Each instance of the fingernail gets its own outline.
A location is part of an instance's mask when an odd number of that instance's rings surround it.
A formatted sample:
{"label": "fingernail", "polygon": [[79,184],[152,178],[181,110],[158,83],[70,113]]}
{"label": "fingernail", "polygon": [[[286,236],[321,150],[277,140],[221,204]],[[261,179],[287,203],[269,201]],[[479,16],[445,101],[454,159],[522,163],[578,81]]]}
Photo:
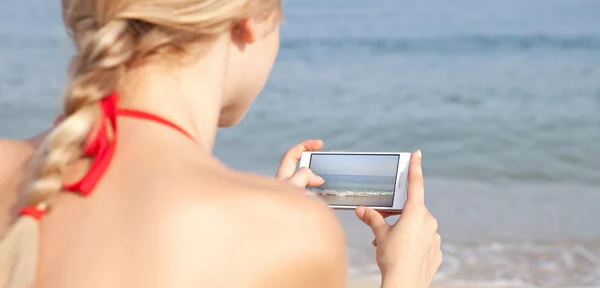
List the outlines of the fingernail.
{"label": "fingernail", "polygon": [[422,155],[421,150],[417,150],[417,155],[419,158],[420,160],[422,157]]}
{"label": "fingernail", "polygon": [[321,177],[317,175],[316,174],[316,178],[321,182],[325,182],[325,180]]}
{"label": "fingernail", "polygon": [[364,207],[357,207],[357,213],[361,218],[365,215],[366,211],[366,208]]}

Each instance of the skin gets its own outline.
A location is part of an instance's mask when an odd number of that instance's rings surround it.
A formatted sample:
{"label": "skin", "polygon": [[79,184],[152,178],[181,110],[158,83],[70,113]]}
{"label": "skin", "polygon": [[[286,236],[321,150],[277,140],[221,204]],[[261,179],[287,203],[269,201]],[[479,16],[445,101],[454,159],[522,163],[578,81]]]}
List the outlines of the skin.
{"label": "skin", "polygon": [[[321,149],[323,141],[311,140],[301,143],[285,154],[275,179],[235,171],[220,163],[212,154],[217,128],[235,125],[242,117],[266,81],[278,50],[279,34],[274,15],[262,26],[252,19],[240,20],[231,31],[218,37],[212,50],[201,58],[192,57],[175,65],[158,60],[130,70],[123,78],[119,91],[119,105],[159,115],[179,125],[197,139],[197,144],[175,131],[155,123],[129,118],[119,118],[118,146],[111,164],[91,196],[85,198],[69,193],[60,193],[52,209],[41,223],[41,248],[37,287],[346,287],[347,264],[344,233],[332,210],[304,195],[306,185],[321,185],[323,180],[306,169],[294,170],[302,152]],[[356,212],[359,218],[372,228],[377,241],[378,263],[382,271],[383,287],[427,287],[441,260],[437,224],[424,205],[420,157],[412,157],[407,207],[397,223],[391,226],[383,220],[385,216],[371,209],[359,208]],[[20,192],[29,159],[43,134],[24,141],[0,141],[0,153],[10,156],[0,167],[1,206],[0,217],[3,231],[15,216],[15,207],[24,200]],[[76,181],[86,163],[82,160],[72,165],[65,175],[65,182]]]}
{"label": "skin", "polygon": [[15,219],[16,212],[21,205],[19,192],[22,190],[22,186],[25,181],[25,178],[28,164],[35,149],[35,144],[25,140],[15,140],[1,139],[0,144],[0,171],[0,235],[3,235],[6,229]]}

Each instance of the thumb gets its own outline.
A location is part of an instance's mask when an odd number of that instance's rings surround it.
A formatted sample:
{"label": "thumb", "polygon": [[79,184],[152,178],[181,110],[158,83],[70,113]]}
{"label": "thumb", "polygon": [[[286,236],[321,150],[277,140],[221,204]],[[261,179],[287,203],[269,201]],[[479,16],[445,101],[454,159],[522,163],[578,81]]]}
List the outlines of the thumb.
{"label": "thumb", "polygon": [[387,233],[390,228],[381,214],[373,209],[364,207],[357,207],[355,212],[358,218],[364,223],[370,227],[374,234],[376,238],[383,237]]}
{"label": "thumb", "polygon": [[323,184],[324,180],[320,177],[313,173],[310,169],[304,167],[301,168],[288,179],[289,182],[298,187],[302,188],[306,188],[306,186],[319,186]]}
{"label": "thumb", "polygon": [[410,162],[408,174],[408,180],[407,197],[405,205],[406,210],[407,209],[425,206],[424,197],[424,183],[422,170],[421,163],[421,150],[416,150],[411,157]]}

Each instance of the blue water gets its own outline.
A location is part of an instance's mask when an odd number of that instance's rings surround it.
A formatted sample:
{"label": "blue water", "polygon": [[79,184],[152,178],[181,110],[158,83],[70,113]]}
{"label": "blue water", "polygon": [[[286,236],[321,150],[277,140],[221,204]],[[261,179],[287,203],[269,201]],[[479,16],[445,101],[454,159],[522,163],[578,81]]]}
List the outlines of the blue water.
{"label": "blue water", "polygon": [[[445,260],[437,280],[510,283],[530,287],[565,287],[600,286],[600,208],[600,65],[600,0],[432,0],[428,1],[402,0],[363,1],[359,0],[283,0],[287,23],[282,28],[281,51],[269,83],[241,125],[234,129],[219,131],[215,152],[218,157],[234,168],[270,175],[274,174],[282,153],[303,139],[322,138],[328,151],[406,151],[422,149],[427,207],[439,221],[444,244]],[[71,50],[61,25],[59,1],[35,0],[0,0],[0,137],[24,137],[49,126],[58,111],[58,96],[65,79],[64,73]],[[372,234],[350,213],[339,212],[347,234],[352,273],[377,274],[371,245]]]}

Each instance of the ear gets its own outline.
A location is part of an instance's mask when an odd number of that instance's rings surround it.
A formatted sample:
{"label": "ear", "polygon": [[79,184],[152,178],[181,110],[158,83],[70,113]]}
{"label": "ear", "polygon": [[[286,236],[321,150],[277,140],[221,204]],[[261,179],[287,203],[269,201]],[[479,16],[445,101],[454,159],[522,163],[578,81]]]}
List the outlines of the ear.
{"label": "ear", "polygon": [[237,42],[245,45],[254,43],[257,39],[257,35],[259,34],[258,28],[256,22],[250,18],[246,18],[237,22],[234,26],[232,30],[232,38]]}

